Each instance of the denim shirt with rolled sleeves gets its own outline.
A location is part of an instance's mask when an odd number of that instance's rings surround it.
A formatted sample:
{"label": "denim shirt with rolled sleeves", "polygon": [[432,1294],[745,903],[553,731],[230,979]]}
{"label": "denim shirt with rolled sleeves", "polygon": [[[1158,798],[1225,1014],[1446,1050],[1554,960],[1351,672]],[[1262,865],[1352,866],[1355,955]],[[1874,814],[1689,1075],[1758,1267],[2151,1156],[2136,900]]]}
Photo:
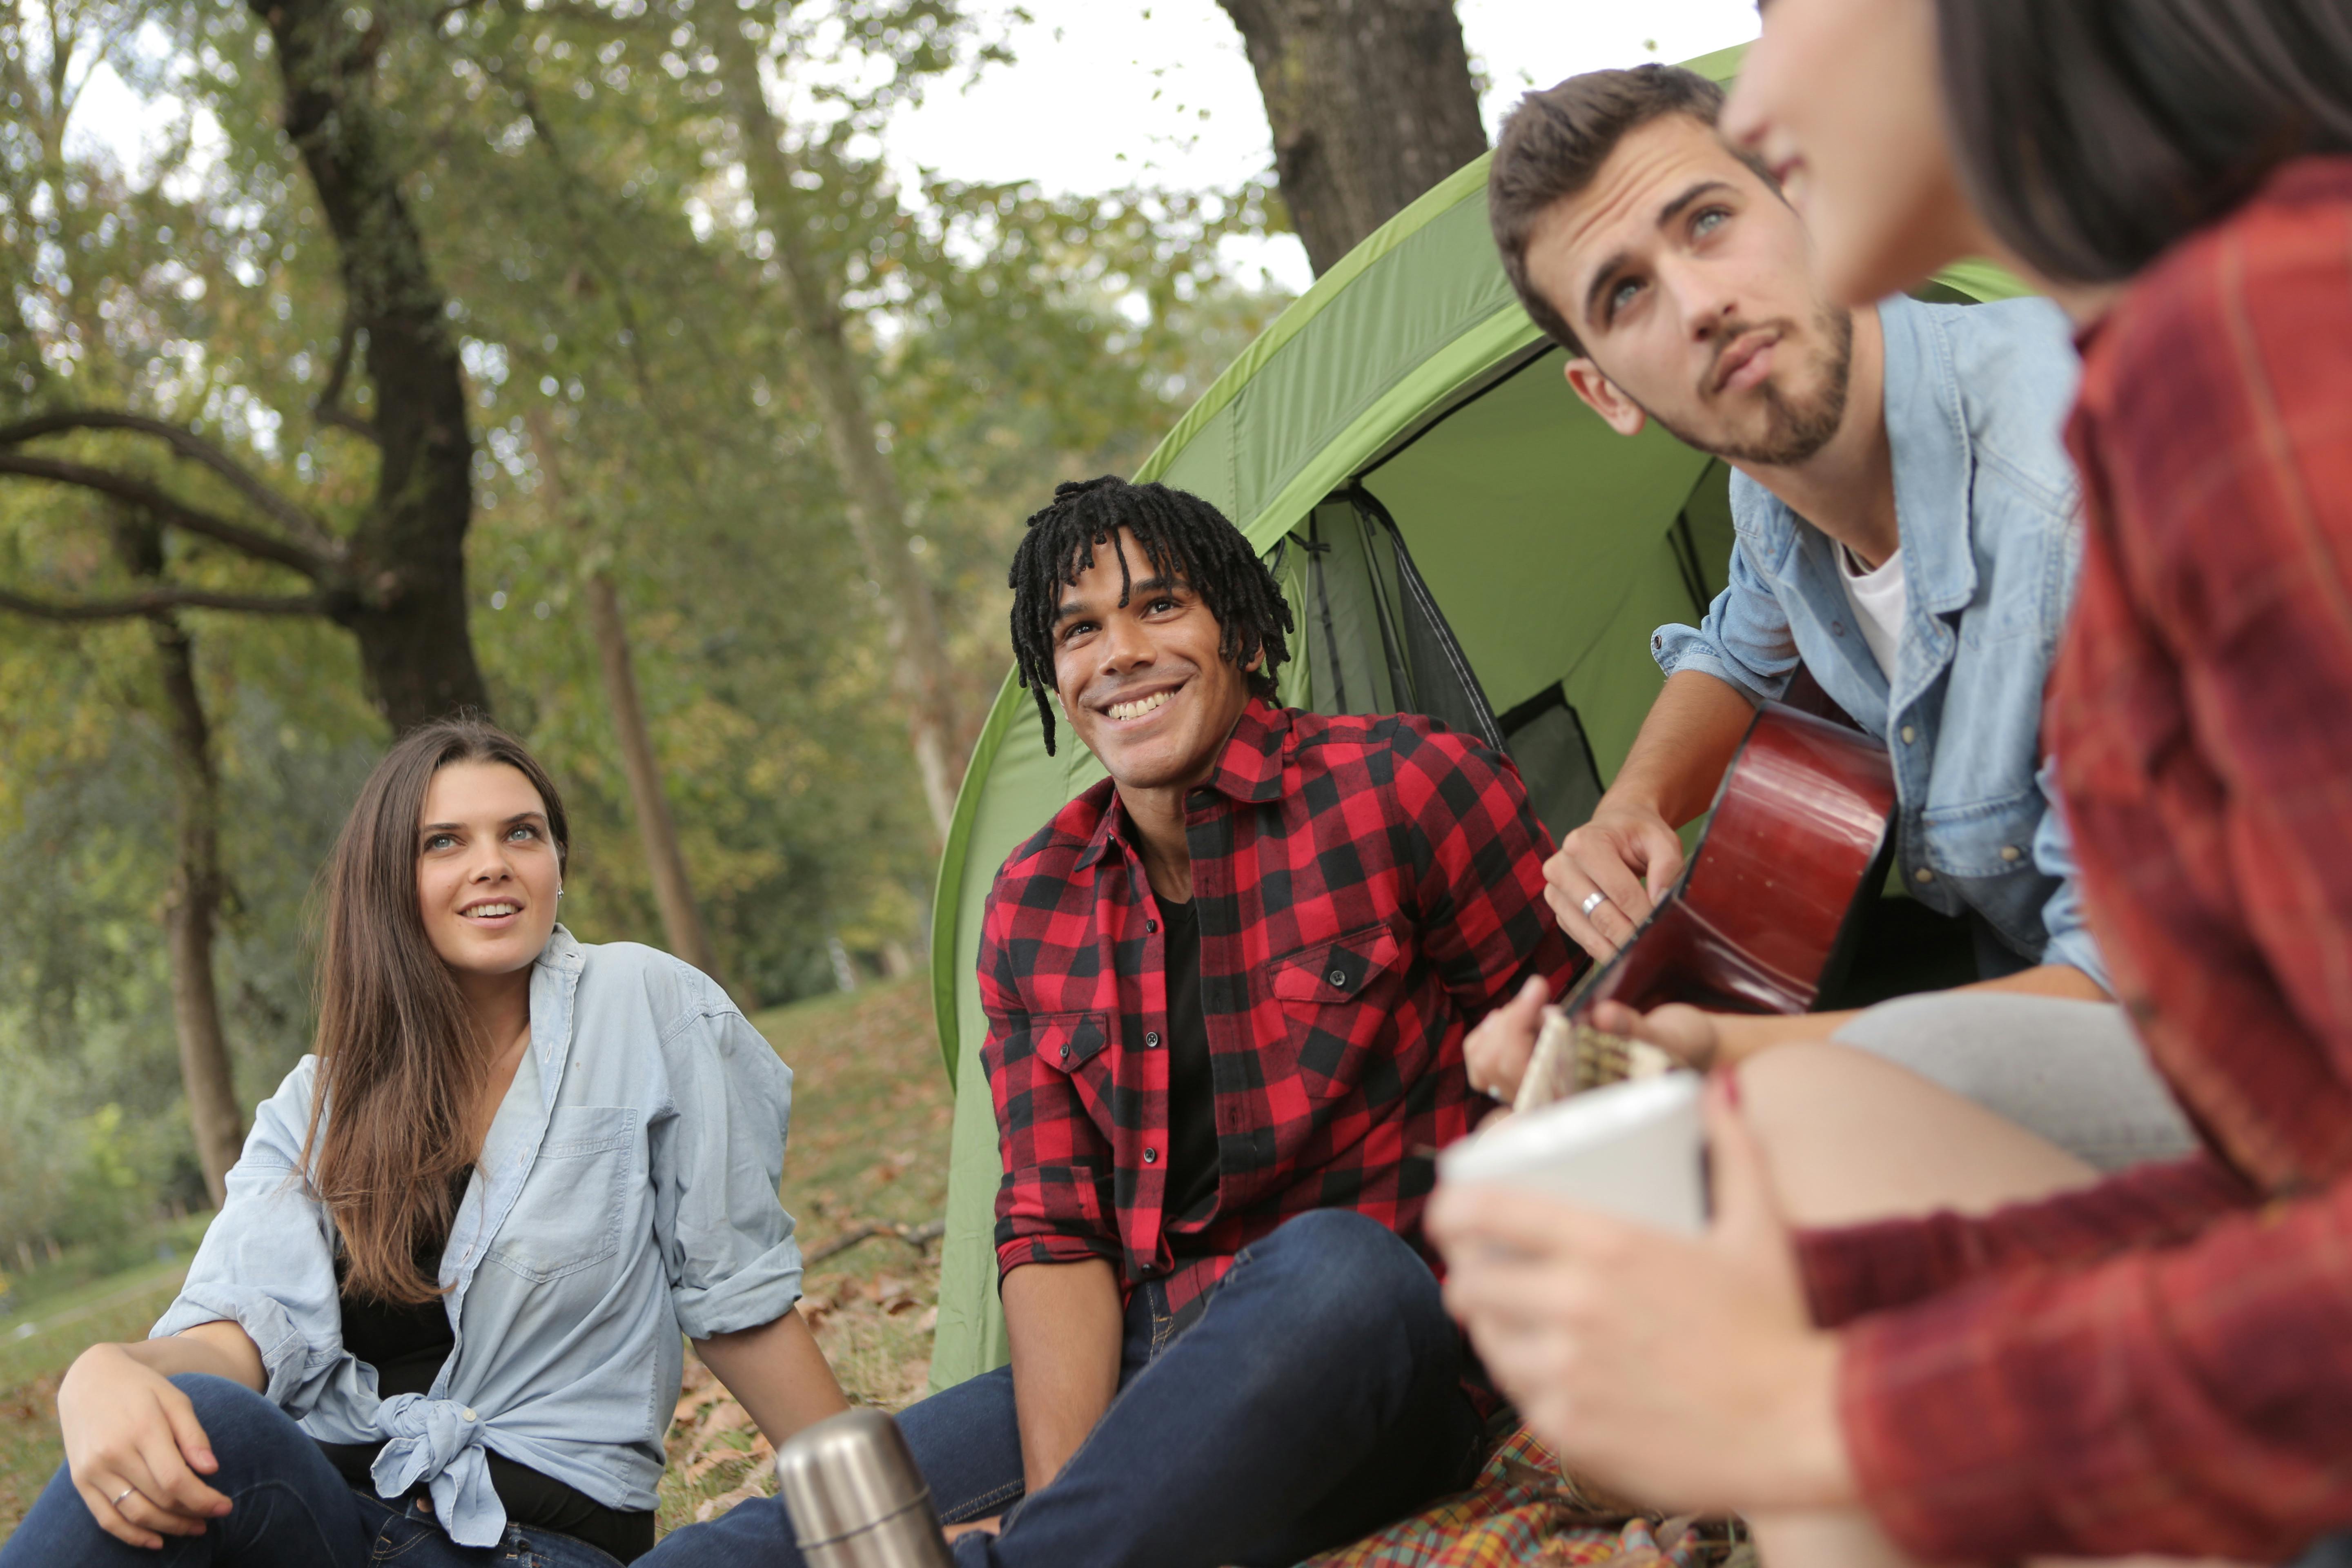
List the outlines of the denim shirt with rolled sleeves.
{"label": "denim shirt with rolled sleeves", "polygon": [[1885,403],[1907,602],[1892,688],[1855,623],[1833,542],[1744,473],[1730,480],[1736,538],[1728,581],[1698,627],[1661,626],[1652,647],[1662,671],[1703,670],[1760,698],[1780,698],[1801,662],[1846,713],[1889,745],[1899,798],[1896,845],[1901,879],[1916,898],[1948,915],[1973,907],[2020,956],[2074,966],[2106,986],[2107,971],[2084,920],[2072,847],[2040,741],[2043,688],[2070,606],[2080,549],[2077,482],[2061,437],[2080,370],[2065,315],[2045,300],[2021,300],[1969,307],[1927,305],[1899,295],[1877,306],[1885,344]]}
{"label": "denim shirt with rolled sleeves", "polygon": [[637,944],[582,945],[559,925],[531,973],[530,1070],[520,1073],[457,1214],[438,1270],[456,1344],[428,1393],[378,1399],[375,1370],[343,1351],[331,1219],[298,1174],[316,1064],[307,1056],[256,1113],[255,1124],[180,1295],[151,1333],[159,1338],[212,1320],[237,1321],[262,1353],[266,1395],[323,1442],[383,1444],[373,1477],[387,1499],[424,1484],[441,1524],[460,1546],[497,1544],[507,1519],[488,1475],[488,1448],[619,1510],[652,1510],[682,1373],[681,1333],[696,1338],[763,1325],[788,1312],[801,1295],[802,1257],[777,1194],[790,1104],[791,1072],[714,983],[681,962]]}

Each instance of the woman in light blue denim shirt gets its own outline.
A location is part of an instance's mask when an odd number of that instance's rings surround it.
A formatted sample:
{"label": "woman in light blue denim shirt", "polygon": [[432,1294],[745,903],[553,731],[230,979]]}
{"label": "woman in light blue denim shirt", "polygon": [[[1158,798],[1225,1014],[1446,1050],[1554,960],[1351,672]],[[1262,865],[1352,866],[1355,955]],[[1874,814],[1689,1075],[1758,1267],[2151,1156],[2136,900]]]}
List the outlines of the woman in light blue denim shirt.
{"label": "woman in light blue denim shirt", "polygon": [[413,1565],[498,1562],[572,1565],[630,1560],[649,1548],[665,1432],[680,1387],[683,1331],[774,1443],[845,1402],[797,1311],[802,1261],[778,1194],[792,1074],[714,984],[686,964],[635,944],[582,945],[555,922],[566,844],[564,811],[547,775],[517,742],[483,721],[458,719],[415,731],[394,746],[364,787],[330,868],[318,1044],[264,1105],[181,1295],[143,1343],[93,1346],[68,1371],[58,1398],[68,1460],[0,1555],[0,1568],[116,1563],[357,1565],[397,1554]]}

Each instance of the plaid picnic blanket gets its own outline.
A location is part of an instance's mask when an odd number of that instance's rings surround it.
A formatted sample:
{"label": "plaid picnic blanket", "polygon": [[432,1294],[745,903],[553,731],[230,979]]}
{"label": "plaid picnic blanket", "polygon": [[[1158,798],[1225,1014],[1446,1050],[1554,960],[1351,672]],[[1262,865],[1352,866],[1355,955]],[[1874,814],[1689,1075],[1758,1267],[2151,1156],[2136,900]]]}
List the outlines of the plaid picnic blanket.
{"label": "plaid picnic blanket", "polygon": [[1706,1559],[1696,1539],[1660,1553],[1646,1519],[1626,1519],[1622,1509],[1589,1494],[1565,1477],[1552,1453],[1522,1426],[1501,1442],[1471,1487],[1349,1546],[1318,1555],[1300,1568],[1503,1568],[1507,1565],[1539,1564],[1549,1568],[1619,1563],[1627,1568],[1692,1568]]}

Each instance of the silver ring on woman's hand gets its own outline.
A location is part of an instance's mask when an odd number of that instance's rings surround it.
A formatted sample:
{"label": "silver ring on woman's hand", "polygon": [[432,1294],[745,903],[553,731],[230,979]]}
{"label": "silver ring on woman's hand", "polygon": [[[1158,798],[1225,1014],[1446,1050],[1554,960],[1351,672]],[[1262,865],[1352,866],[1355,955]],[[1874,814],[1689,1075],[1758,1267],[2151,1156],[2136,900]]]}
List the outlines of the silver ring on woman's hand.
{"label": "silver ring on woman's hand", "polygon": [[1589,919],[1599,907],[1608,901],[1607,894],[1596,889],[1583,900],[1579,907],[1580,914]]}
{"label": "silver ring on woman's hand", "polygon": [[119,1510],[123,1500],[138,1490],[134,1485],[126,1487],[123,1492],[112,1499],[110,1505]]}

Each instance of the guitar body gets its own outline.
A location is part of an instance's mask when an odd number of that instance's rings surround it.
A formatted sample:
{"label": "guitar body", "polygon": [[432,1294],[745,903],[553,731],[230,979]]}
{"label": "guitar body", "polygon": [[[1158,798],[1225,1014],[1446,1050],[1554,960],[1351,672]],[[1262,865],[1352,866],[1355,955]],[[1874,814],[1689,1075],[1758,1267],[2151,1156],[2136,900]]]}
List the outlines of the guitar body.
{"label": "guitar body", "polygon": [[1608,999],[1644,1011],[1673,1001],[1734,1014],[1796,1014],[1810,1010],[1849,958],[1858,910],[1877,895],[1893,847],[1890,827],[1897,798],[1885,747],[1858,731],[1776,703],[1760,707],[1717,796],[1706,828],[1681,878],[1616,956],[1589,974],[1563,1003],[1572,1019]]}

